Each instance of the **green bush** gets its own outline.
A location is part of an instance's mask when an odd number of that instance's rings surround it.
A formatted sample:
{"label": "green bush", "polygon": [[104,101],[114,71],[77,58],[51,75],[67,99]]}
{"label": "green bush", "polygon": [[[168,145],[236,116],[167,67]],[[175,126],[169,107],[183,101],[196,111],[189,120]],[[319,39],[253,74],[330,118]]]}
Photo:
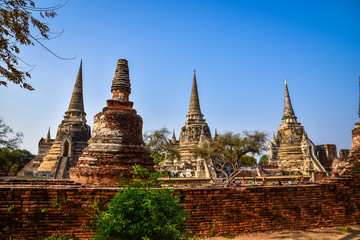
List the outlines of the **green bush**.
{"label": "green bush", "polygon": [[178,198],[173,194],[173,190],[168,188],[154,188],[159,186],[159,182],[158,178],[161,173],[151,173],[147,170],[135,165],[133,174],[134,178],[130,183],[126,184],[122,190],[109,202],[107,211],[102,211],[97,217],[97,227],[99,231],[95,233],[95,239],[119,239],[123,240],[132,239],[146,239],[167,240],[186,239],[186,221],[187,213],[178,202]]}

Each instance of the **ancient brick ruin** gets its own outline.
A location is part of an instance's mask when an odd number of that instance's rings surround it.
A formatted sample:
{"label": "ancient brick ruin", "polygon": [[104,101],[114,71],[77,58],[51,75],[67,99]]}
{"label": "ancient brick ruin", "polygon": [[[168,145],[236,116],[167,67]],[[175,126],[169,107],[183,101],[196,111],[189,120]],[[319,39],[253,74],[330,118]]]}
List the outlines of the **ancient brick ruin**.
{"label": "ancient brick ruin", "polygon": [[[351,153],[352,159],[342,179],[333,179],[327,183],[280,186],[254,186],[235,188],[204,187],[192,188],[186,187],[175,189],[175,193],[180,197],[180,202],[190,214],[188,224],[192,233],[196,235],[223,235],[265,231],[298,229],[355,224],[360,223],[360,163],[360,150]],[[92,224],[96,209],[103,207],[119,190],[115,188],[96,188],[86,187],[62,180],[9,180],[0,180],[0,235],[2,239],[37,239],[52,235],[73,235],[82,239],[88,239],[93,236],[94,229]]]}
{"label": "ancient brick ruin", "polygon": [[337,149],[335,144],[325,144],[321,145],[317,145],[315,149],[316,155],[328,174],[328,176],[332,176],[335,177],[339,175],[346,166],[347,164],[347,159],[349,155],[350,151],[349,149],[340,149],[339,151],[339,155],[340,157],[337,156]]}
{"label": "ancient brick ruin", "polygon": [[297,120],[292,106],[288,89],[286,78],[285,79],[284,113],[282,119],[282,123],[277,131],[277,136],[273,135],[272,141],[268,143],[268,161],[270,165],[277,165],[282,170],[284,174],[299,175],[310,175],[314,172],[320,172],[327,173],[315,155],[315,146],[312,141],[308,138],[303,126]]}
{"label": "ancient brick ruin", "polygon": [[31,166],[25,166],[24,172],[26,175],[43,176],[50,178],[63,179],[69,178],[69,169],[75,166],[79,157],[82,153],[83,149],[87,146],[87,142],[90,137],[90,128],[86,123],[83,100],[82,65],[81,61],[68,110],[65,113],[64,119],[58,127],[56,136],[45,156],[42,156],[44,152],[48,149],[44,147],[39,148],[39,153],[41,153],[34,162],[40,164],[37,169],[30,171],[25,170]]}
{"label": "ancient brick ruin", "polygon": [[178,147],[180,155],[180,160],[166,160],[162,165],[167,170],[171,172],[176,173],[181,176],[186,177],[205,178],[209,178],[211,173],[211,169],[209,169],[209,165],[205,159],[198,158],[191,150],[208,139],[211,139],[211,133],[203,114],[201,112],[196,79],[196,74],[194,69],[193,81],[189,109],[187,116],[186,114],[187,119],[184,126],[181,128],[179,141],[177,142],[174,131],[170,142]]}
{"label": "ancient brick ruin", "polygon": [[51,139],[50,132],[50,127],[47,134],[46,139],[42,138],[40,139],[38,145],[38,152],[35,158],[33,159],[27,164],[24,167],[17,175],[20,176],[34,176],[34,172],[38,169],[40,165],[43,161],[43,159],[48,153],[48,152],[56,139]]}
{"label": "ancient brick ruin", "polygon": [[117,64],[115,75],[111,87],[112,99],[107,100],[107,107],[103,108],[102,112],[95,115],[92,136],[88,142],[88,146],[84,150],[77,164],[70,172],[70,179],[74,181],[87,185],[100,186],[115,186],[119,181],[120,174],[126,178],[131,176],[132,165],[136,164],[153,171],[154,164],[149,152],[145,149],[142,134],[142,129],[143,123],[142,119],[133,108],[133,102],[129,101],[129,96],[131,92],[128,64],[126,59],[120,59]]}
{"label": "ancient brick ruin", "polygon": [[[119,59],[111,90],[113,94],[112,100],[107,100],[107,107],[95,116],[93,134],[74,168],[70,169],[70,178],[75,181],[52,179],[0,179],[0,239],[38,239],[53,235],[72,235],[82,239],[90,239],[94,232],[94,217],[98,209],[106,209],[106,204],[120,189],[115,187],[119,174],[129,177],[131,166],[135,163],[152,170],[153,164],[148,151],[144,147],[142,136],[142,119],[132,107],[133,103],[128,100],[131,92],[128,65],[127,60]],[[247,186],[228,188],[203,186],[175,188],[174,193],[179,196],[180,202],[190,214],[188,225],[194,235],[223,235],[265,231],[298,229],[355,224],[360,224],[360,123],[356,123],[352,135],[352,148],[350,152],[346,150],[340,151],[340,159],[346,159],[346,164],[338,174],[338,178],[330,178],[318,183],[308,182],[296,185]],[[283,122],[280,126],[277,135],[271,142],[272,160],[286,171],[291,168],[308,173],[316,169],[309,159],[315,148],[294,114],[286,84],[285,89],[285,104]],[[72,99],[64,120],[60,126],[55,140],[51,140],[50,135],[40,141],[38,157],[48,156],[55,143],[61,139],[75,129],[76,123],[84,127],[85,115],[81,108],[78,76]],[[208,127],[201,113],[197,92],[196,79],[194,75],[192,97],[187,122],[182,130],[184,146],[194,146],[211,137],[204,128]],[[337,149],[330,145],[324,145],[325,157],[335,157]],[[62,144],[57,152],[60,157],[66,154],[75,155]],[[195,140],[190,141],[190,132],[196,132]],[[199,170],[196,163],[191,165],[194,173]],[[181,136],[179,144],[174,136],[173,143],[181,145]]]}
{"label": "ancient brick ruin", "polygon": [[335,144],[324,144],[322,145],[317,145],[315,148],[315,154],[324,168],[327,172],[330,177],[332,174],[332,165],[335,159],[338,159],[337,154],[337,149]]}

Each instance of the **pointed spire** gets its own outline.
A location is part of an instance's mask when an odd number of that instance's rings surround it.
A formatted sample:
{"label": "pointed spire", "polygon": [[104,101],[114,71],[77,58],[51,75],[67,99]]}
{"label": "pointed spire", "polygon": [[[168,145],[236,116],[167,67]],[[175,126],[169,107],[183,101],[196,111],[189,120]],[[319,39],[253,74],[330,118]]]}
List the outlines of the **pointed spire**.
{"label": "pointed spire", "polygon": [[360,119],[360,75],[359,77],[359,104],[358,115]]}
{"label": "pointed spire", "polygon": [[173,144],[176,144],[176,138],[174,129],[173,128],[173,133],[171,141]]}
{"label": "pointed spire", "polygon": [[78,112],[84,112],[83,95],[82,73],[82,60],[81,60],[79,69],[78,73],[74,87],[71,100],[69,106],[68,111],[71,112],[75,111]]}
{"label": "pointed spire", "polygon": [[50,127],[49,127],[47,135],[45,141],[48,142],[51,140],[50,131]]}
{"label": "pointed spire", "polygon": [[305,131],[306,130],[303,130],[302,141],[306,141],[308,139],[307,134]]}
{"label": "pointed spire", "polygon": [[276,138],[274,132],[273,133],[273,137],[272,142],[275,143],[276,143]]}
{"label": "pointed spire", "polygon": [[129,75],[128,61],[125,59],[119,59],[117,63],[117,65],[116,69],[111,88],[111,92],[118,90],[121,91],[125,91],[129,93],[131,92],[131,87]]}
{"label": "pointed spire", "polygon": [[202,115],[200,108],[198,92],[197,85],[195,69],[194,72],[193,82],[191,95],[190,104],[188,115]]}
{"label": "pointed spire", "polygon": [[[283,115],[282,120],[286,120],[290,119],[290,122],[296,122],[296,117],[294,112],[293,109],[291,102],[288,88],[287,83],[286,76],[285,79],[285,86],[284,103],[284,111]],[[289,122],[288,120],[287,122]]]}

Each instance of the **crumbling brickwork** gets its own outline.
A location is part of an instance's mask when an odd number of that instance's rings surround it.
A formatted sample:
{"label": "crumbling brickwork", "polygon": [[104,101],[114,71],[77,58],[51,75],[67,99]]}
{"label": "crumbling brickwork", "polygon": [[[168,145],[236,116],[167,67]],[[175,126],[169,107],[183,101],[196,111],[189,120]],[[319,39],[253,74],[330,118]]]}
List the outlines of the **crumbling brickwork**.
{"label": "crumbling brickwork", "polygon": [[[360,223],[360,181],[359,176],[353,174],[351,178],[333,181],[325,184],[231,188],[188,188],[176,189],[174,193],[179,196],[180,202],[190,214],[188,224],[192,232],[197,235],[209,235],[214,234],[221,235],[285,229],[297,229]],[[94,210],[113,197],[118,189],[110,188],[84,188],[78,185],[64,185],[64,182],[59,185],[55,185],[48,182],[44,184],[36,183],[41,180],[34,180],[32,185],[22,182],[20,186],[9,183],[0,185],[0,239],[7,239],[11,237],[17,239],[36,239],[53,234],[65,234],[74,235],[82,239],[87,239],[92,236],[94,230],[91,224],[94,220],[91,216],[95,214]]]}
{"label": "crumbling brickwork", "polygon": [[325,144],[321,145],[317,145],[315,148],[316,155],[318,158],[320,162],[330,176],[331,176],[332,172],[332,166],[334,159],[338,159],[337,156],[337,150],[336,145],[332,144]]}
{"label": "crumbling brickwork", "polygon": [[285,175],[310,175],[314,172],[326,172],[326,171],[315,155],[315,146],[311,140],[308,137],[303,126],[298,122],[293,109],[287,84],[285,77],[284,111],[282,122],[277,131],[277,136],[273,135],[273,139],[269,142],[267,147],[268,153],[268,160],[270,165],[278,165]]}
{"label": "crumbling brickwork", "polygon": [[126,178],[130,178],[133,164],[137,164],[152,171],[154,165],[153,161],[148,150],[145,149],[142,134],[143,120],[133,108],[133,102],[129,101],[129,96],[131,91],[128,64],[127,60],[123,59],[119,59],[113,81],[112,88],[113,98],[107,101],[107,106],[99,113],[94,118],[94,126],[92,135],[88,143],[88,147],[84,149],[83,153],[80,157],[76,166],[70,170],[70,179],[85,185],[100,186],[115,186],[119,181],[119,176],[122,175]]}

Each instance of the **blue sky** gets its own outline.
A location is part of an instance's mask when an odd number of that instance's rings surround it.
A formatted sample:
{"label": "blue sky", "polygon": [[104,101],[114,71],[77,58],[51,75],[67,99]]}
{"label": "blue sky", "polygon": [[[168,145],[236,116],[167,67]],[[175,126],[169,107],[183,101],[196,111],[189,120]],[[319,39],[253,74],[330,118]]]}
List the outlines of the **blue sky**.
{"label": "blue sky", "polygon": [[[45,136],[50,125],[53,138],[69,104],[80,61],[83,58],[84,100],[88,123],[92,128],[94,115],[102,110],[107,100],[111,98],[110,87],[118,58],[128,58],[132,88],[130,100],[134,102],[134,107],[144,120],[144,131],[156,129],[164,126],[171,130],[175,129],[177,137],[186,119],[190,97],[193,73],[196,68],[201,109],[213,134],[216,127],[220,133],[229,130],[239,132],[246,130],[262,130],[271,134],[278,129],[283,112],[284,79],[286,75],[293,106],[296,115],[315,144],[336,144],[339,148],[351,148],[351,131],[359,120],[357,115],[359,94],[358,78],[360,74],[360,1],[320,1],[269,1],[252,0],[244,1],[136,1],[108,1],[102,4],[98,1],[70,0],[58,13],[58,17],[49,21],[52,32],[65,30],[61,36],[45,43],[51,50],[64,57],[71,57],[76,55],[76,59],[67,61],[57,59],[39,46],[22,48],[21,58],[35,66],[31,73],[32,77],[29,81],[37,90],[30,92],[13,85],[0,88],[1,116],[13,129],[25,133],[22,147],[36,153],[39,139]],[[42,7],[59,1],[41,1]]]}

